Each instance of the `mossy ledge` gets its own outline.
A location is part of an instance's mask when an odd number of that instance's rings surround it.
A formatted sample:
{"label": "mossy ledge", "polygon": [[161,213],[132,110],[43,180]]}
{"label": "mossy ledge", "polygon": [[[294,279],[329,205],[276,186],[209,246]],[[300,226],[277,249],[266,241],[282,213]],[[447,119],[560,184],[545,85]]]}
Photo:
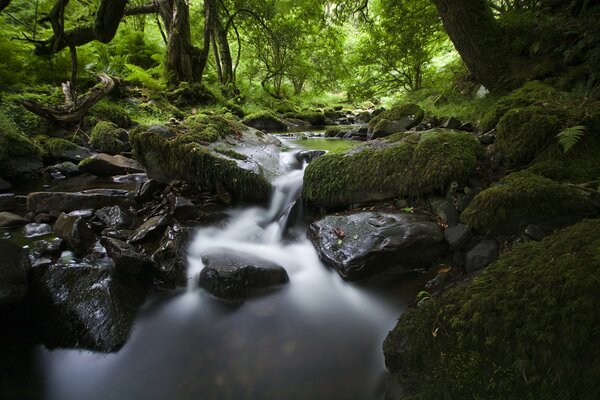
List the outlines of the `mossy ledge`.
{"label": "mossy ledge", "polygon": [[339,209],[353,204],[387,199],[395,197],[416,196],[441,191],[452,181],[464,181],[473,173],[478,158],[483,153],[478,141],[469,133],[441,129],[422,132],[399,133],[382,140],[374,141],[343,154],[329,154],[315,160],[307,167],[304,178],[303,197],[314,206],[329,209]]}
{"label": "mossy ledge", "polygon": [[196,143],[182,143],[176,139],[167,139],[156,133],[140,131],[131,132],[131,140],[136,157],[144,166],[150,176],[160,180],[182,179],[200,186],[202,190],[216,191],[218,187],[222,187],[230,193],[235,200],[243,201],[264,202],[268,200],[271,192],[271,186],[263,176],[242,168],[235,162]]}
{"label": "mossy ledge", "polygon": [[4,113],[0,111],[0,177],[5,178],[11,178],[30,173],[37,169],[42,167],[42,149],[26,136],[20,130]]}
{"label": "mossy ledge", "polygon": [[529,242],[518,245],[470,281],[422,303],[421,307],[406,311],[386,339],[383,346],[387,366],[406,392],[403,399],[531,399],[539,400],[562,399],[600,399],[600,347],[596,345],[600,324],[600,298],[597,294],[600,277],[600,219],[582,221],[538,242]]}
{"label": "mossy ledge", "polygon": [[596,212],[592,203],[584,194],[577,189],[561,184],[527,171],[521,171],[504,177],[498,184],[479,193],[461,215],[461,220],[481,232],[493,234],[517,234],[530,224],[537,224],[548,230],[564,227],[586,217],[594,216]]}

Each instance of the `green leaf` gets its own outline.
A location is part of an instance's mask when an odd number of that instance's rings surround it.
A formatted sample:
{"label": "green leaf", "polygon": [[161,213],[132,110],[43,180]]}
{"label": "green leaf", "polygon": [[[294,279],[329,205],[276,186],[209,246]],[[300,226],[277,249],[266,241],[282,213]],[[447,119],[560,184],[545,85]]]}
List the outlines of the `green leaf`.
{"label": "green leaf", "polygon": [[400,210],[408,213],[414,213],[414,207],[404,207],[406,208],[403,208]]}
{"label": "green leaf", "polygon": [[570,151],[573,146],[580,142],[585,132],[585,126],[575,126],[564,129],[556,135],[560,146],[562,147],[565,154]]}
{"label": "green leaf", "polygon": [[338,245],[342,245],[343,242],[342,239],[338,239],[337,242]]}

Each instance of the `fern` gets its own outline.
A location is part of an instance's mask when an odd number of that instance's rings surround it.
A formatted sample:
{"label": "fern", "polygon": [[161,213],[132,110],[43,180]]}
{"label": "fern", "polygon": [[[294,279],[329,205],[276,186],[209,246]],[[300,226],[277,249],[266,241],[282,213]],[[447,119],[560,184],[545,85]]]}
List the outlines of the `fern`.
{"label": "fern", "polygon": [[564,129],[556,135],[560,146],[563,148],[564,153],[569,152],[573,146],[580,142],[585,132],[585,126],[575,126]]}

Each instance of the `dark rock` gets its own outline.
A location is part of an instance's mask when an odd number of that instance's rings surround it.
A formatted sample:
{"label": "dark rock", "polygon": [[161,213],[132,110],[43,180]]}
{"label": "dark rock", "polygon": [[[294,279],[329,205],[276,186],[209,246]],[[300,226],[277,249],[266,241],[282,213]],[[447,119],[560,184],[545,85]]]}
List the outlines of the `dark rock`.
{"label": "dark rock", "polygon": [[167,217],[163,215],[159,215],[150,218],[139,227],[135,231],[129,240],[130,243],[138,243],[153,237],[160,236],[168,225]]}
{"label": "dark rock", "polygon": [[50,157],[55,160],[60,161],[66,161],[70,162],[77,163],[91,156],[95,153],[84,147],[80,146],[68,141],[60,139],[53,139],[60,143],[64,143],[68,145],[61,145],[53,146],[49,149]]}
{"label": "dark rock", "polygon": [[27,210],[36,213],[49,212],[53,211],[64,212],[83,209],[98,209],[107,206],[119,205],[125,207],[134,204],[132,195],[129,191],[118,189],[94,189],[81,192],[36,192],[30,193],[27,197]]}
{"label": "dark rock", "polygon": [[151,200],[165,188],[166,184],[153,179],[148,179],[150,180],[145,181],[140,185],[135,197],[136,201],[140,203],[147,202]]}
{"label": "dark rock", "polygon": [[124,229],[131,228],[134,222],[134,218],[133,215],[122,207],[118,206],[108,206],[100,209],[96,211],[95,215],[102,223],[106,227],[110,229]]}
{"label": "dark rock", "polygon": [[35,223],[39,223],[52,224],[55,222],[56,218],[51,215],[52,214],[45,213],[36,214],[33,220]]}
{"label": "dark rock", "polygon": [[202,204],[200,207],[201,210],[205,212],[215,212],[221,210],[222,208],[221,206],[213,202],[207,202],[209,203]]}
{"label": "dark rock", "polygon": [[150,132],[158,134],[165,138],[171,138],[175,136],[175,132],[173,130],[166,126],[162,125],[153,125],[148,128],[147,131]]}
{"label": "dark rock", "polygon": [[492,133],[483,133],[479,138],[481,144],[484,145],[490,145],[494,143],[496,138],[496,135]]}
{"label": "dark rock", "polygon": [[111,155],[100,153],[87,158],[80,163],[79,166],[80,171],[90,173],[97,176],[106,176],[121,175],[131,173],[137,173],[144,172],[143,167],[135,160],[119,155]]}
{"label": "dark rock", "polygon": [[305,163],[303,162],[309,163],[315,159],[325,154],[326,154],[326,152],[321,150],[305,150],[297,153],[296,156],[297,160],[301,163]]}
{"label": "dark rock", "polygon": [[30,279],[30,300],[32,307],[38,316],[36,320],[42,341],[49,347],[75,347],[107,352],[118,350],[126,342],[138,309],[145,297],[145,290],[132,279],[123,275],[113,276],[108,269],[83,264],[75,266],[58,266],[42,267],[34,269]]}
{"label": "dark rock", "polygon": [[80,256],[85,255],[88,250],[93,246],[96,240],[96,236],[92,230],[88,225],[85,217],[61,213],[54,226],[54,233],[59,237],[64,240],[68,247]]}
{"label": "dark rock", "polygon": [[400,267],[404,270],[427,267],[444,252],[446,246],[443,242],[444,236],[438,225],[423,215],[399,213],[358,212],[336,216],[327,216],[309,226],[309,236],[321,259],[327,264],[335,267],[344,279],[353,280],[369,277],[393,267]]}
{"label": "dark rock", "polygon": [[0,228],[11,228],[21,226],[27,224],[28,222],[26,219],[16,214],[11,213],[3,210],[0,214]]}
{"label": "dark rock", "polygon": [[449,129],[459,130],[463,123],[454,117],[449,117],[441,126],[442,128]]}
{"label": "dark rock", "polygon": [[373,139],[388,136],[394,133],[406,131],[417,125],[423,120],[424,112],[418,105],[409,103],[401,106],[395,107],[389,110],[381,112],[381,113],[369,121],[369,132],[368,139]]}
{"label": "dark rock", "polygon": [[475,128],[473,124],[469,122],[464,122],[466,123],[462,123],[458,129],[459,130],[469,132],[475,132]]}
{"label": "dark rock", "polygon": [[472,236],[472,232],[471,228],[466,225],[462,224],[457,225],[449,228],[444,231],[444,237],[449,246],[449,250],[455,250],[459,249],[463,247],[468,243]]}
{"label": "dark rock", "polygon": [[3,179],[0,178],[0,191],[6,191],[11,189],[12,188],[12,184],[8,182]]}
{"label": "dark rock", "polygon": [[439,219],[443,223],[450,227],[456,226],[459,222],[459,215],[457,210],[451,203],[444,199],[431,196],[428,199],[432,211]]}
{"label": "dark rock", "polygon": [[524,231],[525,235],[535,241],[540,241],[545,237],[545,233],[544,231],[540,226],[531,224],[526,227]]}
{"label": "dark rock", "polygon": [[169,198],[171,215],[180,221],[192,221],[198,219],[200,215],[199,209],[189,200],[185,198],[180,196],[170,195]]}
{"label": "dark rock", "polygon": [[29,238],[46,235],[52,233],[52,228],[49,224],[43,223],[28,223],[23,229],[23,233],[25,237]]}
{"label": "dark rock", "polygon": [[466,258],[466,270],[468,274],[483,268],[492,262],[498,259],[499,255],[499,245],[497,241],[492,239],[488,239],[482,241],[467,253]]}
{"label": "dark rock", "polygon": [[366,111],[363,111],[359,113],[357,117],[358,120],[365,123],[369,122],[372,117],[370,112]]}
{"label": "dark rock", "polygon": [[54,165],[45,168],[45,172],[53,176],[53,177],[59,174],[65,176],[70,176],[75,175],[79,173],[79,169],[78,165],[74,164],[74,162],[66,161],[61,163]]}
{"label": "dark rock", "polygon": [[127,274],[136,275],[141,272],[151,264],[150,258],[139,252],[131,245],[123,241],[114,238],[104,237],[100,240],[100,244],[106,249],[107,254],[114,262],[117,271]]}
{"label": "dark rock", "polygon": [[157,269],[156,274],[159,281],[168,286],[181,286],[185,285],[186,279],[187,260],[186,249],[192,230],[175,224],[173,227],[169,227],[162,237],[160,244],[157,250],[152,254],[151,258]]}
{"label": "dark rock", "polygon": [[59,256],[61,253],[61,247],[63,240],[59,238],[55,238],[51,240],[38,240],[34,242],[30,245],[30,250],[33,256],[36,257],[48,256],[53,257]]}
{"label": "dark rock", "polygon": [[26,295],[28,287],[27,272],[30,267],[30,262],[26,251],[15,243],[5,240],[0,240],[0,306],[20,302]]}
{"label": "dark rock", "polygon": [[228,253],[216,253],[203,257],[204,267],[200,275],[199,282],[200,286],[216,296],[233,302],[243,301],[252,289],[261,288],[283,284],[289,281],[287,273],[281,266],[255,256],[242,253]]}
{"label": "dark rock", "polygon": [[376,126],[368,137],[369,140],[383,137],[391,135],[398,132],[403,132],[407,130],[409,126],[414,125],[412,120],[406,117],[405,119],[397,121],[381,120]]}
{"label": "dark rock", "polygon": [[245,117],[241,122],[246,125],[260,130],[275,131],[283,131],[287,130],[287,125],[282,121],[274,114],[270,112],[258,112],[260,113],[251,114]]}

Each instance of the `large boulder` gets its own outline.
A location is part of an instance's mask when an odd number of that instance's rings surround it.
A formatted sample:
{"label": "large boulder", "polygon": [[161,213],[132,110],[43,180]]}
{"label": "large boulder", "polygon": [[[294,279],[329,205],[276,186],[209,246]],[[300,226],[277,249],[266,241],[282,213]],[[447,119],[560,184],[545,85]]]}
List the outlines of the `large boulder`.
{"label": "large boulder", "polygon": [[63,212],[58,218],[53,228],[54,234],[65,241],[69,248],[75,251],[75,253],[81,256],[85,255],[95,243],[96,237],[93,231],[89,226],[86,219],[76,213],[72,214],[67,214]]}
{"label": "large boulder", "polygon": [[586,217],[594,216],[597,212],[591,200],[578,189],[561,184],[534,174],[528,171],[521,171],[504,177],[499,183],[479,193],[461,215],[461,220],[480,232],[494,234],[520,234],[530,224],[538,225],[548,231],[566,226]]}
{"label": "large boulder", "polygon": [[143,167],[135,160],[119,155],[112,156],[108,154],[100,153],[92,156],[80,162],[79,169],[82,172],[87,172],[99,176],[105,176],[122,175],[132,173],[137,173],[144,172]]}
{"label": "large boulder", "polygon": [[67,212],[84,209],[99,209],[103,207],[117,205],[123,207],[127,207],[134,204],[133,193],[122,189],[92,189],[80,192],[33,192],[27,195],[27,210],[36,213],[47,213],[52,211]]}
{"label": "large boulder", "polygon": [[265,111],[251,114],[245,117],[242,121],[242,123],[253,128],[261,130],[272,131],[283,131],[287,130],[287,125],[272,112]]}
{"label": "large boulder", "polygon": [[93,153],[88,149],[78,145],[68,140],[61,138],[51,138],[45,141],[44,146],[49,157],[52,159],[60,161],[66,161],[78,163],[84,159],[90,157]]}
{"label": "large boulder", "polygon": [[24,218],[16,214],[6,211],[2,211],[0,214],[0,228],[13,228],[25,225],[29,222]]}
{"label": "large boulder", "polygon": [[114,261],[116,269],[118,272],[134,276],[139,274],[151,266],[151,262],[149,258],[130,244],[114,238],[107,237],[103,237],[100,242],[100,243],[106,250],[108,256]]}
{"label": "large boulder", "polygon": [[600,278],[600,220],[586,220],[539,241],[518,244],[472,279],[440,295],[421,302],[418,308],[410,309],[402,314],[396,326],[388,335],[383,346],[386,365],[400,385],[407,390],[406,398],[433,399],[512,399],[525,398],[546,399],[594,399],[599,397],[600,389],[596,384],[600,370],[600,348],[597,344],[597,333],[600,326],[600,297],[597,292]]}
{"label": "large boulder", "polygon": [[106,154],[115,155],[121,152],[131,150],[131,146],[129,142],[129,136],[127,131],[110,122],[105,121],[101,121],[96,124],[92,130],[90,138],[90,145],[101,152]]}
{"label": "large boulder", "polygon": [[368,139],[374,139],[387,136],[399,132],[403,132],[417,125],[423,120],[424,112],[418,105],[410,103],[400,106],[394,107],[389,110],[384,111],[369,121],[369,126]]}
{"label": "large boulder", "polygon": [[335,268],[344,279],[355,280],[369,277],[393,268],[400,268],[404,270],[411,270],[430,266],[432,262],[444,252],[446,248],[442,231],[437,223],[422,215],[405,213],[371,212],[357,212],[348,214],[327,216],[311,224],[309,228],[309,236],[323,262]]}
{"label": "large boulder", "polygon": [[477,160],[483,151],[481,146],[475,137],[469,133],[440,129],[428,131],[399,133],[385,139],[369,142],[353,149],[346,153],[326,155],[318,158],[308,165],[304,177],[303,197],[312,205],[329,209],[342,208],[353,204],[406,196],[417,196],[443,191],[452,181],[465,182],[475,170]]}
{"label": "large boulder", "polygon": [[151,132],[134,132],[131,139],[136,156],[146,168],[149,176],[154,179],[164,182],[168,182],[173,179],[182,179],[199,186],[204,190],[215,192],[220,188],[229,193],[235,200],[258,201],[265,201],[269,198],[271,191],[271,185],[263,175],[255,170],[256,165],[249,166],[245,161],[233,159],[196,142],[193,136],[181,135],[172,139],[167,139]]}
{"label": "large boulder", "polygon": [[20,301],[25,297],[28,287],[27,272],[30,267],[30,262],[27,252],[21,247],[14,243],[7,240],[0,240],[0,306],[15,303]]}
{"label": "large boulder", "polygon": [[20,131],[18,127],[4,114],[0,111],[0,177],[9,179],[36,174],[43,166],[41,148]]}
{"label": "large boulder", "polygon": [[289,281],[287,273],[283,267],[252,255],[241,253],[222,252],[207,255],[202,258],[205,266],[201,272],[199,280],[200,286],[216,296],[234,302],[243,301],[252,289],[263,288],[283,284]]}
{"label": "large boulder", "polygon": [[145,297],[145,290],[132,279],[123,274],[114,275],[107,269],[83,264],[75,266],[64,266],[58,265],[34,268],[30,278],[31,283],[29,301],[36,313],[36,321],[43,342],[49,347],[75,347],[107,352],[117,350],[126,342],[138,309]]}

